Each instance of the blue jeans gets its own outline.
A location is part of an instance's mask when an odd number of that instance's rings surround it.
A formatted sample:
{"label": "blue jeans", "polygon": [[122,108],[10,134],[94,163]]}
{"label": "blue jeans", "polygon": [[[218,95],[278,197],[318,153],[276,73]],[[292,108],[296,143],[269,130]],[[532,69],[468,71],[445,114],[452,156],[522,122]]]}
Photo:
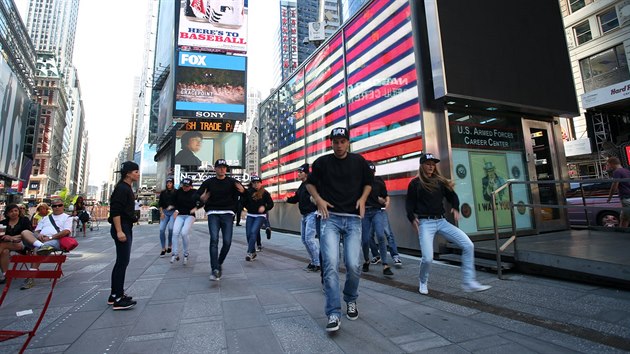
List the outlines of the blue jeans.
{"label": "blue jeans", "polygon": [[265,217],[255,217],[248,215],[246,219],[246,237],[248,245],[247,253],[256,253],[256,243],[257,239],[260,235],[260,230],[263,224],[266,219]]}
{"label": "blue jeans", "polygon": [[169,210],[163,209],[164,218],[160,220],[160,233],[159,235],[162,249],[166,249],[166,230],[168,225],[169,236],[168,237],[168,247],[171,247],[172,243],[173,231],[173,215],[175,210]]}
{"label": "blue jeans", "polygon": [[419,219],[419,241],[421,249],[422,257],[420,265],[419,280],[423,283],[427,283],[433,259],[433,243],[435,234],[439,233],[449,241],[455,243],[462,251],[462,267],[463,284],[468,285],[476,281],[474,265],[474,245],[468,236],[461,230],[452,224],[447,219],[444,218],[440,219]]}
{"label": "blue jeans", "polygon": [[[384,218],[385,225],[384,230],[388,243],[389,250],[392,257],[399,256],[399,253],[397,249],[397,245],[390,225],[388,215],[387,217],[387,213]],[[370,248],[374,257],[381,254],[374,251],[378,251],[378,246],[375,241],[371,235],[370,240]]]}
{"label": "blue jeans", "polygon": [[317,228],[317,215],[315,211],[310,213],[302,216],[301,227],[301,238],[303,243],[306,248],[308,253],[311,260],[310,263],[316,266],[320,266],[319,253],[319,246],[316,240]]}
{"label": "blue jeans", "polygon": [[384,223],[384,219],[386,218],[386,214],[381,208],[370,208],[365,210],[365,214],[362,220],[362,245],[364,260],[369,262],[369,249],[372,232],[373,231],[377,238],[380,250],[379,251],[383,265],[387,265],[387,244],[385,240]]}
{"label": "blue jeans", "polygon": [[321,228],[320,243],[323,266],[324,289],[326,301],[325,306],[325,312],[327,316],[334,315],[341,316],[341,311],[339,279],[339,249],[340,237],[343,236],[344,248],[343,246],[346,272],[346,278],[343,293],[345,302],[354,302],[358,297],[358,287],[360,278],[361,256],[361,219],[357,216],[346,216],[330,214],[328,219],[321,219]]}
{"label": "blue jeans", "polygon": [[[209,250],[211,263],[211,270],[222,270],[221,267],[230,249],[233,233],[233,225],[234,215],[230,213],[223,214],[208,214],[208,223],[210,238]],[[221,249],[220,254],[218,253],[219,231],[221,231],[223,243]]]}
{"label": "blue jeans", "polygon": [[179,255],[178,250],[179,252],[178,246],[180,235],[182,240],[183,246],[183,255],[187,257],[189,253],[188,244],[189,240],[189,236],[192,225],[195,221],[195,216],[191,215],[180,215],[175,218],[173,228],[173,242],[172,255]]}

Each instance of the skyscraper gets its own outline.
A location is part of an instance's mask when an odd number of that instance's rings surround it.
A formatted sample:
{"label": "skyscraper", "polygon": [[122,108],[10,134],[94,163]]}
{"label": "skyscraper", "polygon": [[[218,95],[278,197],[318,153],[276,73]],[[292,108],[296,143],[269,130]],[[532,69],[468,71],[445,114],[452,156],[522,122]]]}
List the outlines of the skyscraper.
{"label": "skyscraper", "polygon": [[81,105],[81,93],[78,75],[72,63],[79,6],[79,0],[29,0],[28,9],[21,17],[26,18],[26,28],[33,42],[37,55],[36,72],[36,84],[39,94],[37,99],[42,108],[40,114],[48,119],[40,119],[39,131],[43,134],[37,143],[34,165],[31,180],[40,182],[31,185],[40,187],[36,190],[27,190],[28,195],[42,197],[49,195],[65,188],[72,194],[86,193],[86,184],[81,182],[85,180],[86,164],[85,146],[87,140],[82,138],[85,134],[84,114]]}
{"label": "skyscraper", "polygon": [[68,68],[72,65],[75,37],[79,7],[79,0],[30,0],[27,15],[22,17],[27,19],[26,27],[37,52],[44,52],[53,54],[58,61],[59,69],[66,76]]}
{"label": "skyscraper", "polygon": [[288,79],[298,66],[316,50],[317,43],[309,41],[309,23],[319,23],[323,25],[326,39],[335,33],[340,27],[342,23],[346,21],[364,5],[370,0],[280,0],[280,22],[279,45],[281,65],[280,79],[273,81],[278,83]]}

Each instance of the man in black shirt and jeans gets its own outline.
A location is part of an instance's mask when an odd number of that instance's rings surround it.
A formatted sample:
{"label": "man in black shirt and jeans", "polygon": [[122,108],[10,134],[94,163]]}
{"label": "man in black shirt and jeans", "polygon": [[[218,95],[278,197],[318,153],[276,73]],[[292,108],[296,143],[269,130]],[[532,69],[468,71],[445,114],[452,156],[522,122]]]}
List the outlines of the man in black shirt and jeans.
{"label": "man in black shirt and jeans", "polygon": [[340,328],[341,305],[340,301],[338,268],[339,262],[339,239],[343,236],[344,248],[344,258],[346,270],[346,279],[343,292],[344,300],[347,304],[347,318],[354,321],[359,317],[356,303],[360,275],[361,237],[361,220],[365,211],[365,203],[370,193],[373,176],[366,161],[362,156],[349,152],[349,133],[347,128],[338,127],[332,130],[330,137],[334,153],[319,157],[313,164],[311,173],[307,178],[307,190],[314,199],[322,219],[321,224],[320,246],[323,265],[324,288],[326,300],[325,310],[328,320],[326,331],[336,331]]}
{"label": "man in black shirt and jeans", "polygon": [[137,221],[134,210],[135,204],[135,197],[132,188],[132,184],[139,180],[139,166],[135,163],[131,161],[127,161],[122,164],[120,169],[121,179],[116,185],[110,199],[110,216],[108,220],[112,225],[110,231],[111,236],[115,242],[116,250],[116,261],[112,271],[111,282],[111,294],[108,300],[108,304],[113,306],[113,310],[121,310],[128,309],[136,305],[135,301],[124,293],[124,286],[126,270],[129,263],[132,244],[132,231],[133,223]]}
{"label": "man in black shirt and jeans", "polygon": [[[209,250],[211,262],[211,271],[210,280],[215,281],[220,280],[222,272],[222,265],[228,253],[231,246],[233,231],[234,211],[236,208],[237,197],[246,191],[241,183],[232,177],[227,176],[228,163],[223,159],[218,159],[214,165],[216,176],[206,179],[197,191],[196,197],[205,203],[204,208],[208,216],[208,223],[210,238]],[[218,253],[219,231],[222,231],[222,238],[223,242],[220,254]]]}

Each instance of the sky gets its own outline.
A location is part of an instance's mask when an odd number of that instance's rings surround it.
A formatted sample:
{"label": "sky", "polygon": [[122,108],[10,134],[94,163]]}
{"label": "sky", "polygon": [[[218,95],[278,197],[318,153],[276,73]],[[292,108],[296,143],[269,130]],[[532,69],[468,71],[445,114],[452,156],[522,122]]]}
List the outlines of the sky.
{"label": "sky", "polygon": [[[90,168],[89,185],[98,185],[107,180],[110,173],[110,165],[123,146],[125,138],[130,134],[131,125],[134,79],[142,74],[146,19],[148,8],[148,0],[109,0],[105,1],[81,0],[77,25],[73,63],[78,71],[89,138]],[[248,58],[248,88],[255,87],[267,92],[271,85],[271,37],[275,28],[270,22],[279,21],[279,0],[249,0]],[[29,0],[14,0],[21,13],[26,16]]]}

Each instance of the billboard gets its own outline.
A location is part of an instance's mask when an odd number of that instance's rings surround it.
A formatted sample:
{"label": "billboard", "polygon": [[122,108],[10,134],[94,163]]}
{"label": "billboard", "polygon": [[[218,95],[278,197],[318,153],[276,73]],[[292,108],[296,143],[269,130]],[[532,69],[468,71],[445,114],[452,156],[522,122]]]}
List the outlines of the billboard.
{"label": "billboard", "polygon": [[226,160],[230,167],[243,167],[245,158],[245,134],[233,132],[234,126],[234,122],[223,122],[221,121],[209,122],[202,121],[198,122],[193,121],[186,124],[182,129],[177,131],[176,137],[174,165],[179,165],[180,172],[193,172],[213,170],[214,161],[221,158]]}
{"label": "billboard", "polygon": [[208,52],[232,52],[247,53],[247,28],[248,6],[247,1],[243,0],[184,0],[179,6],[179,26],[177,40],[177,46],[183,49],[189,49]]}
{"label": "billboard", "polygon": [[19,83],[17,77],[12,71],[3,57],[0,57],[0,147],[2,152],[0,155],[0,175],[8,176],[13,179],[18,179],[19,170],[20,170],[24,138],[26,130],[25,117],[28,113],[28,107],[30,103],[26,93]]}
{"label": "billboard", "polygon": [[246,57],[205,53],[180,51],[178,57],[178,64],[176,72],[174,117],[186,118],[244,120],[246,119]]}

